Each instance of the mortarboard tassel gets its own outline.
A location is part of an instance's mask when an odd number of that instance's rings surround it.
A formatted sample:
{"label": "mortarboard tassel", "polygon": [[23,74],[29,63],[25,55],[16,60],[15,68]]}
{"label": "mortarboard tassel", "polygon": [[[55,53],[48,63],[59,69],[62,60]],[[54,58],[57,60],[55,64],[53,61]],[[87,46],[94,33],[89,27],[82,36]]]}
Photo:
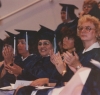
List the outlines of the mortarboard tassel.
{"label": "mortarboard tassel", "polygon": [[66,7],[66,21],[68,18],[67,19],[68,14],[67,16],[68,11],[68,7]]}
{"label": "mortarboard tassel", "polygon": [[14,37],[14,57],[16,53],[16,37]]}
{"label": "mortarboard tassel", "polygon": [[26,50],[28,50],[28,36],[26,31]]}
{"label": "mortarboard tassel", "polygon": [[56,35],[54,35],[54,53],[56,54],[57,45],[56,44]]}

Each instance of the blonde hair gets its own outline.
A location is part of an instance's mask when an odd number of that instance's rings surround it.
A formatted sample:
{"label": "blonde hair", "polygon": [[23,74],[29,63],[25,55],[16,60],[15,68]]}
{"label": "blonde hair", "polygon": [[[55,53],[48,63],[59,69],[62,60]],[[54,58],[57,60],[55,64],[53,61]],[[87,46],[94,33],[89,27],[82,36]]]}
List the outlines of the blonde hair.
{"label": "blonde hair", "polygon": [[[78,27],[82,25],[82,24],[86,22],[90,22],[93,23],[94,27],[95,25],[95,30],[97,34],[97,39],[99,37],[100,33],[100,23],[99,19],[93,16],[89,15],[85,15],[81,17],[78,21]],[[78,28],[77,30],[77,34],[79,35]]]}
{"label": "blonde hair", "polygon": [[91,5],[93,7],[96,3],[97,5],[97,1],[95,0],[84,0],[83,5],[83,6],[86,5]]}

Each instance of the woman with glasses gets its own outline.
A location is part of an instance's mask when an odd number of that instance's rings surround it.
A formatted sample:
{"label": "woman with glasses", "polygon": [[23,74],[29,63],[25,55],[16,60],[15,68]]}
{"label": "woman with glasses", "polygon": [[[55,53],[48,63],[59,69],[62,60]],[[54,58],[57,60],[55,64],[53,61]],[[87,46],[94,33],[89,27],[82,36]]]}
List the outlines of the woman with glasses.
{"label": "woman with glasses", "polygon": [[90,14],[89,13],[94,6],[97,5],[97,1],[95,0],[84,0],[83,7],[83,12],[82,10],[79,14],[79,17],[82,17],[84,15]]}

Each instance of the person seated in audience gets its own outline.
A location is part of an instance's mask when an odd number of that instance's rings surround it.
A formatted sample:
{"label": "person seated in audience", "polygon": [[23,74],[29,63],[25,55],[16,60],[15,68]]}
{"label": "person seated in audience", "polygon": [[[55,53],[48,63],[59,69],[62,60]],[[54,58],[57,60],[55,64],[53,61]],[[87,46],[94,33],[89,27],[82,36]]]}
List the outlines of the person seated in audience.
{"label": "person seated in audience", "polygon": [[53,48],[54,31],[51,30],[41,25],[41,28],[38,32],[38,50],[41,57],[42,58],[38,60],[34,66],[30,68],[30,71],[32,71],[32,75],[33,79],[35,76],[35,78],[30,85],[31,86],[25,86],[17,89],[14,95],[29,95],[33,92],[31,91],[34,91],[34,87],[36,86],[49,85],[49,83],[54,83],[58,82],[58,81],[61,77],[61,76],[58,72],[53,64],[51,63],[50,58],[50,51],[53,50],[54,46]]}
{"label": "person seated in audience", "polygon": [[82,10],[79,14],[79,18],[83,16],[84,15],[90,14],[89,13],[94,6],[97,5],[97,1],[95,0],[84,0],[83,5],[83,12]]}
{"label": "person seated in audience", "polygon": [[[51,54],[51,61],[56,67],[60,74],[63,74],[67,71],[66,75],[63,76],[62,82],[64,82],[69,81],[73,74],[72,71],[70,71],[69,67],[67,65],[63,65],[62,68],[60,65],[61,63],[66,64],[62,62],[64,61],[62,60],[63,58],[63,54],[67,52],[65,51],[67,51],[73,54],[74,51],[78,52],[82,50],[83,49],[83,45],[81,39],[77,36],[73,30],[66,27],[65,26],[62,30],[62,34],[63,33],[61,41],[62,49],[60,53],[59,52],[56,54],[52,53],[54,54]],[[61,52],[61,56],[60,54]]]}

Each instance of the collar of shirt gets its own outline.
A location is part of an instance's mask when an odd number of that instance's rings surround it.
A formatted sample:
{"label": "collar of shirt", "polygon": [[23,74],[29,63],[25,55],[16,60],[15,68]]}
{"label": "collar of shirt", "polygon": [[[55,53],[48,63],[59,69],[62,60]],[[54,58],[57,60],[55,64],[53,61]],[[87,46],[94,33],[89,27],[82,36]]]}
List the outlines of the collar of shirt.
{"label": "collar of shirt", "polygon": [[[22,57],[24,56],[21,57],[22,61],[23,61],[28,58],[28,56],[24,58]],[[30,56],[34,55],[32,54],[28,55]]]}
{"label": "collar of shirt", "polygon": [[[75,20],[75,19],[68,22],[66,23],[71,23],[72,22]],[[67,22],[62,23],[65,24],[67,24],[65,23]]]}
{"label": "collar of shirt", "polygon": [[98,42],[96,42],[93,44],[87,49],[86,50],[84,49],[82,53],[83,55],[86,51],[87,52],[95,48],[100,48],[100,46]]}
{"label": "collar of shirt", "polygon": [[74,20],[70,20],[69,22],[66,23],[70,23],[74,21],[76,19],[72,19]]}

